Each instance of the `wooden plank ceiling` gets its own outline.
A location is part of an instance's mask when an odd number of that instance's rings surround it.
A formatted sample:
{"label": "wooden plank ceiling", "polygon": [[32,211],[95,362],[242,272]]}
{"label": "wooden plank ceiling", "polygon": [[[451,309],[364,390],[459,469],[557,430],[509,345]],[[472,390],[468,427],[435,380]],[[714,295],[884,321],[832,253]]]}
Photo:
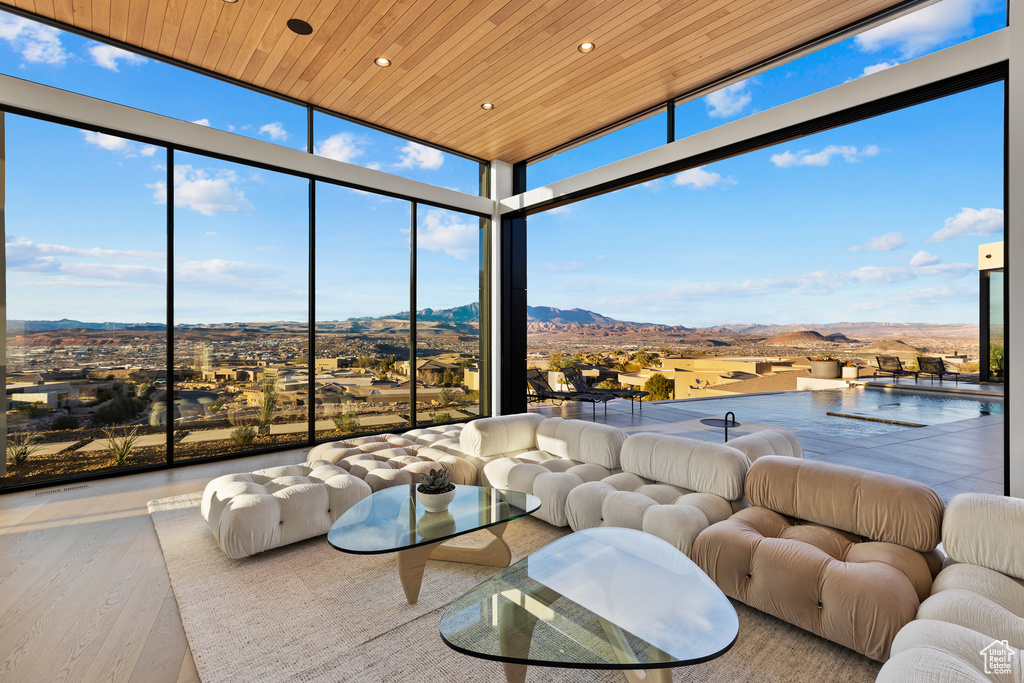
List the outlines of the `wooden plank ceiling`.
{"label": "wooden plank ceiling", "polygon": [[[30,13],[141,48],[281,94],[484,159],[524,160],[693,90],[900,3],[894,0],[240,0],[232,4],[223,0],[0,0]],[[306,20],[314,30],[302,37],[285,27],[290,18]],[[597,44],[589,55],[576,50],[586,40]],[[380,56],[391,60],[392,66],[380,69],[373,61]],[[494,103],[493,111],[482,110],[482,103]]]}

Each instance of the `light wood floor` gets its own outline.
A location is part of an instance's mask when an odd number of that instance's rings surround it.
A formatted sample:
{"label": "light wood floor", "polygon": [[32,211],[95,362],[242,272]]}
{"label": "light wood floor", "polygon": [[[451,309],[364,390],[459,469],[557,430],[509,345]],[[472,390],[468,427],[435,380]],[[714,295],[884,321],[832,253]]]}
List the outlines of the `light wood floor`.
{"label": "light wood floor", "polygon": [[[241,472],[304,460],[302,449],[280,453],[90,482],[83,488],[69,487],[0,495],[0,681],[49,683],[53,681],[136,681],[151,683],[199,681],[146,503],[151,500],[202,490],[210,479],[231,472]],[[962,491],[1002,492],[1002,415],[854,440],[800,432],[806,456],[914,478],[935,488],[945,500]],[[598,410],[598,420],[632,431],[679,433],[715,441],[721,440],[720,430],[702,430],[697,413],[689,414],[682,403],[651,404],[631,414],[628,402],[615,400],[606,417]],[[590,406],[570,405],[540,407],[542,413],[591,419]]]}
{"label": "light wood floor", "polygon": [[146,506],[150,500],[202,490],[208,480],[226,473],[246,471],[304,460],[303,451],[291,451],[250,458],[90,482],[84,488],[60,487],[0,496],[0,681],[49,683],[59,681],[137,681],[141,683],[188,682],[199,681],[182,626],[161,550]]}

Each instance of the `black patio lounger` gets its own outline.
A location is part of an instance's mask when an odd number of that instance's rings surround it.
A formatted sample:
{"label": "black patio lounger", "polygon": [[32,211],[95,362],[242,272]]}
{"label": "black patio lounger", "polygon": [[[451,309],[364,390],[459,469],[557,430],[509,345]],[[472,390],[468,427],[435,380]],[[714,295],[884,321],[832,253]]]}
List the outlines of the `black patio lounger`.
{"label": "black patio lounger", "polygon": [[955,383],[958,383],[958,378],[959,372],[951,371],[946,369],[942,358],[934,357],[926,357],[918,356],[917,361],[920,374],[930,375],[933,382],[935,375],[939,377],[940,383],[945,375],[953,375]]}
{"label": "black patio lounger", "polygon": [[878,368],[876,375],[883,373],[891,375],[896,382],[900,377],[906,375],[912,375],[917,383],[918,377],[918,372],[904,369],[898,356],[886,356],[880,355],[876,357]]}
{"label": "black patio lounger", "polygon": [[527,369],[527,381],[532,393],[527,394],[528,402],[536,402],[550,399],[558,405],[562,401],[572,401],[591,402],[594,416],[596,418],[596,403],[603,403],[607,415],[607,402],[615,397],[611,395],[581,392],[566,392],[556,391],[552,389],[541,371],[535,368]]}
{"label": "black patio lounger", "polygon": [[631,400],[631,413],[633,410],[633,403],[639,399],[642,413],[642,399],[650,394],[648,392],[636,389],[605,389],[590,387],[587,383],[580,370],[574,366],[569,366],[561,369],[566,379],[577,392],[581,392],[603,394],[607,394],[614,397],[627,398]]}

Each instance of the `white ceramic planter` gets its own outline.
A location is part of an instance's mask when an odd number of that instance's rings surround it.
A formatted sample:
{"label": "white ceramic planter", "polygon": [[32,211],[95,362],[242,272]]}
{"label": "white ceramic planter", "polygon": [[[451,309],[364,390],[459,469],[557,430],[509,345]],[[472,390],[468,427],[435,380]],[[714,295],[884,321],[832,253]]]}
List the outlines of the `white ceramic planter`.
{"label": "white ceramic planter", "polygon": [[819,379],[835,379],[840,377],[840,367],[838,361],[813,361],[812,359],[811,364],[812,377]]}
{"label": "white ceramic planter", "polygon": [[859,379],[859,367],[848,367],[844,366],[842,369],[842,379]]}
{"label": "white ceramic planter", "polygon": [[427,512],[442,512],[447,510],[448,506],[455,496],[456,488],[444,493],[436,494],[429,494],[423,493],[417,488],[416,494],[417,499]]}

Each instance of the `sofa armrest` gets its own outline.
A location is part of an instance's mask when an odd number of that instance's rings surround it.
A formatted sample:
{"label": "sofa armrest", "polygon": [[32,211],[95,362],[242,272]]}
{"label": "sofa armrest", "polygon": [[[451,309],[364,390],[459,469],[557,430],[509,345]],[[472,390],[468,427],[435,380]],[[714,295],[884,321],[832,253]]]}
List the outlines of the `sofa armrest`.
{"label": "sofa armrest", "polygon": [[1024,579],[1024,515],[1024,500],[990,494],[964,493],[954,497],[947,506],[942,526],[943,549],[956,562],[982,566],[1018,579]]}

